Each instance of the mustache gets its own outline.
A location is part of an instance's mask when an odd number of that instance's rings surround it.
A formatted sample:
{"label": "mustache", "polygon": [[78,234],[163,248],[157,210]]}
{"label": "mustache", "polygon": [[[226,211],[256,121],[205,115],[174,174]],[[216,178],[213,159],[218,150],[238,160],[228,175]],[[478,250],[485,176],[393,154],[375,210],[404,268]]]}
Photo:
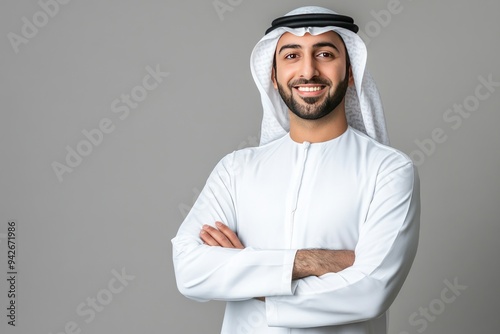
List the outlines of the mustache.
{"label": "mustache", "polygon": [[301,78],[296,80],[289,83],[289,87],[291,87],[299,85],[313,84],[329,86],[330,85],[330,81],[329,80],[317,77],[313,77],[315,78],[308,79],[310,80]]}

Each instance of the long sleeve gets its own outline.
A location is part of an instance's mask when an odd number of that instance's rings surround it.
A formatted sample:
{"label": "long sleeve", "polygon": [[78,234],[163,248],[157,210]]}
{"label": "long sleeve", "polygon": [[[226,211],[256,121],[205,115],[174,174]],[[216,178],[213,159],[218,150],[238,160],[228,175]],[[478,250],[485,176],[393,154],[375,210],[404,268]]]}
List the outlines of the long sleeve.
{"label": "long sleeve", "polygon": [[295,288],[293,296],[274,296],[266,298],[267,321],[269,326],[292,328],[302,328],[339,325],[372,319],[384,313],[392,303],[406,278],[416,253],[418,242],[420,213],[419,182],[417,172],[412,163],[410,162],[386,172],[380,172],[377,176],[376,184],[366,218],[360,227],[359,239],[355,251],[356,257],[354,265],[338,273],[329,273],[319,277],[312,276],[294,282]]}
{"label": "long sleeve", "polygon": [[180,292],[189,298],[201,301],[214,299],[228,301],[249,299],[255,297],[271,295],[292,295],[291,277],[296,250],[261,250],[248,247],[242,250],[208,246],[203,244],[199,236],[199,232],[204,224],[213,225],[216,221],[220,221],[228,225],[233,231],[237,231],[236,211],[234,203],[233,174],[239,169],[234,167],[233,153],[220,161],[211,174],[197,200],[182,224],[176,237],[172,239],[173,249],[173,259],[177,285]]}

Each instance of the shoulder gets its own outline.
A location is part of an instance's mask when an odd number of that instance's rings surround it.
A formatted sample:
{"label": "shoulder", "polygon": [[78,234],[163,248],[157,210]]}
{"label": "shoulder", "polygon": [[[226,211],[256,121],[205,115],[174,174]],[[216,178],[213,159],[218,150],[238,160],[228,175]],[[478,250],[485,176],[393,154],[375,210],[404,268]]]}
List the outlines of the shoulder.
{"label": "shoulder", "polygon": [[275,152],[283,148],[283,144],[285,144],[287,139],[288,135],[285,136],[261,146],[248,147],[236,150],[227,155],[233,159],[239,161],[258,159],[274,153]]}
{"label": "shoulder", "polygon": [[416,173],[416,169],[410,157],[403,152],[393,147],[382,144],[365,134],[355,129],[351,129],[351,139],[357,147],[359,156],[366,164],[367,168],[381,176],[385,174],[389,174],[398,170],[403,169],[407,171],[408,177],[412,177]]}
{"label": "shoulder", "polygon": [[274,155],[278,151],[282,149],[283,145],[286,141],[286,136],[261,146],[257,146],[247,147],[235,150],[225,155],[219,162],[216,167],[216,169],[224,169],[229,172],[237,170],[238,172],[244,166],[248,168],[254,164],[256,164],[270,156]]}

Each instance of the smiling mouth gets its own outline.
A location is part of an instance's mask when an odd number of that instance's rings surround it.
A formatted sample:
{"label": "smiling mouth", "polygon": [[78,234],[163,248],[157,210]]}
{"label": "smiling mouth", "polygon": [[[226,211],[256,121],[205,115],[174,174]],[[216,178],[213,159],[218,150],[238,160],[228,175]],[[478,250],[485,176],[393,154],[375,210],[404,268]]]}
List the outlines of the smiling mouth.
{"label": "smiling mouth", "polygon": [[297,90],[299,95],[305,97],[310,97],[322,95],[324,93],[326,86],[324,85],[319,85],[315,84],[317,85],[302,85],[294,86],[293,88]]}
{"label": "smiling mouth", "polygon": [[321,90],[325,88],[325,86],[297,86],[296,89],[302,92],[316,92]]}

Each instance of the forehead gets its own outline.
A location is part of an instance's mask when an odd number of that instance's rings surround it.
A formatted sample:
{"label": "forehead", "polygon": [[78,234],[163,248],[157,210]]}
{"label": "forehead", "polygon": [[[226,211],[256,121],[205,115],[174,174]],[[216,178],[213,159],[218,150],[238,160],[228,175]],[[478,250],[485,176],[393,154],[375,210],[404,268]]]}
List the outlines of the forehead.
{"label": "forehead", "polygon": [[319,43],[328,42],[333,44],[341,51],[345,49],[343,40],[335,31],[329,31],[318,35],[311,35],[309,32],[302,36],[297,36],[289,32],[285,32],[280,38],[277,45],[277,51],[282,47],[280,46],[291,44],[299,46],[303,48],[311,47]]}

